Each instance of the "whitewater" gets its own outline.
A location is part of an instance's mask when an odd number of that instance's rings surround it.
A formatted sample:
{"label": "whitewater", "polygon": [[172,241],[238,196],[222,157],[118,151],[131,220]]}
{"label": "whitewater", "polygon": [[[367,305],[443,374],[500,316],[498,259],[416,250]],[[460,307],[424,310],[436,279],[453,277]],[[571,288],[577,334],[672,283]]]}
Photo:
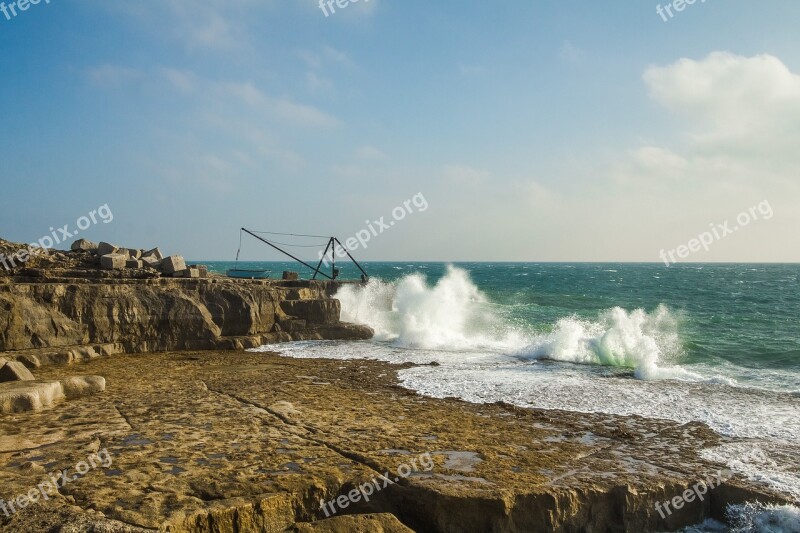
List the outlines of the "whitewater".
{"label": "whitewater", "polygon": [[[468,270],[447,265],[433,281],[422,268],[407,268],[388,281],[374,279],[364,286],[346,285],[335,295],[342,303],[342,320],[371,326],[375,332],[374,340],[361,342],[298,342],[280,349],[290,357],[363,358],[424,365],[400,370],[401,385],[431,397],[458,397],[471,402],[504,402],[529,407],[669,419],[682,423],[701,421],[722,434],[747,440],[741,446],[728,445],[702,451],[706,458],[724,463],[737,474],[780,491],[800,504],[800,409],[798,405],[798,374],[792,369],[746,366],[733,359],[699,356],[704,345],[687,341],[682,332],[699,312],[675,304],[652,301],[650,307],[579,305],[573,310],[551,301],[548,306],[528,302],[531,282],[521,276],[494,298],[478,287]],[[740,508],[739,519],[784,524],[775,530],[756,527],[740,531],[800,531],[797,507],[771,508],[753,506]],[[748,450],[762,450],[763,461],[741,460]],[[704,524],[694,531],[710,531],[719,525]],[[563,289],[565,296],[572,297],[573,287]],[[609,276],[619,275],[614,269],[604,269]]]}

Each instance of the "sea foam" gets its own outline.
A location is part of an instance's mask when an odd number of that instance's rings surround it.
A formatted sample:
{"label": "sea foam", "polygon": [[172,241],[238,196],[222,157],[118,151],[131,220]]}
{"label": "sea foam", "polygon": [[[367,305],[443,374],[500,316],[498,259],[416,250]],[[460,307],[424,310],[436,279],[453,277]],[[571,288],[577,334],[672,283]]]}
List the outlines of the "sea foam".
{"label": "sea foam", "polygon": [[546,359],[564,362],[632,368],[639,379],[700,379],[700,377],[676,366],[662,367],[680,355],[680,342],[677,318],[663,305],[650,313],[640,310],[628,311],[618,307],[603,312],[594,321],[569,316],[561,319],[547,331],[537,331],[534,327],[522,328],[509,324],[497,307],[492,305],[464,270],[450,266],[444,276],[431,286],[422,274],[411,274],[391,283],[373,279],[365,287],[345,286],[336,295],[342,303],[342,320],[370,325],[375,331],[375,340],[391,342],[396,347],[456,352],[485,350],[531,360]]}

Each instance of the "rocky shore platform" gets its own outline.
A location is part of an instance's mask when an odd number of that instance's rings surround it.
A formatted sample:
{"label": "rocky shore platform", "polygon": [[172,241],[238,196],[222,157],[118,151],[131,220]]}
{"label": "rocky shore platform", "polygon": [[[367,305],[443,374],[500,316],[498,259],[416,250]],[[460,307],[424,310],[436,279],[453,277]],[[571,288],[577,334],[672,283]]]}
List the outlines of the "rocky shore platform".
{"label": "rocky shore platform", "polygon": [[[393,532],[666,531],[723,515],[725,504],[749,500],[780,501],[764,490],[735,477],[662,519],[654,504],[672,499],[723,468],[698,457],[698,450],[721,443],[723,439],[704,426],[630,417],[521,409],[503,404],[481,405],[422,397],[397,385],[397,367],[383,362],[291,359],[272,354],[232,351],[129,355],[96,359],[80,364],[82,373],[105,376],[108,385],[103,393],[38,411],[0,416],[0,497],[9,502],[50,478],[46,472],[68,469],[91,454],[104,449],[110,461],[61,486],[56,493],[0,518],[0,530],[18,532],[65,531],[139,532],[360,531]],[[425,453],[431,460],[431,470],[403,468]],[[64,369],[51,365],[39,370],[41,379],[57,379]],[[376,486],[368,502],[351,496],[367,483]],[[324,508],[320,503],[333,500],[348,505]]]}

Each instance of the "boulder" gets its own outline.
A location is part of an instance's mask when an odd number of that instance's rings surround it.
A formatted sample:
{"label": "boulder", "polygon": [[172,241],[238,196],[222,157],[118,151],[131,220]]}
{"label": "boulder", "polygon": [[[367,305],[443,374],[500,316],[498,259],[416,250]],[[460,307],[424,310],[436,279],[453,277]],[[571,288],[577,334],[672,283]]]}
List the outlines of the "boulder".
{"label": "boulder", "polygon": [[152,257],[159,261],[163,259],[164,257],[162,253],[158,247],[155,248],[150,250],[143,253],[141,257]]}
{"label": "boulder", "polygon": [[63,388],[60,382],[56,381],[36,382],[26,381],[0,385],[0,414],[7,414],[39,410],[64,398]]}
{"label": "boulder", "polygon": [[161,260],[156,258],[155,256],[144,256],[141,260],[143,266],[152,268],[157,269],[161,266]]}
{"label": "boulder", "polygon": [[189,267],[191,268],[188,268],[182,272],[184,278],[198,278],[200,277],[200,273],[199,269]]}
{"label": "boulder", "polygon": [[143,267],[145,265],[144,264],[142,260],[134,259],[128,259],[125,264],[125,268],[135,269],[139,269]]}
{"label": "boulder", "polygon": [[0,382],[21,381],[32,381],[36,379],[31,372],[21,363],[16,361],[11,361],[5,363],[0,369]]}
{"label": "boulder", "polygon": [[73,399],[104,391],[106,387],[105,377],[100,376],[74,376],[61,380],[63,391],[67,399]]}
{"label": "boulder", "polygon": [[284,271],[282,277],[283,280],[298,280],[300,275],[296,272],[288,271]]}
{"label": "boulder", "polygon": [[125,255],[130,259],[140,259],[141,257],[141,251],[137,249],[136,249],[122,248],[124,249],[120,249],[118,253]]}
{"label": "boulder", "polygon": [[101,268],[108,270],[118,270],[126,268],[127,257],[126,255],[114,253],[110,254],[102,255],[101,258]]}
{"label": "boulder", "polygon": [[177,272],[185,270],[186,268],[185,259],[181,256],[175,255],[164,258],[161,263],[161,269],[163,273],[169,274],[173,274]]}
{"label": "boulder", "polygon": [[120,249],[116,246],[105,242],[100,242],[97,248],[97,253],[101,256],[117,253]]}
{"label": "boulder", "polygon": [[74,242],[71,246],[71,251],[93,251],[97,250],[98,246],[96,243],[89,241],[85,239],[79,239]]}
{"label": "boulder", "polygon": [[100,376],[75,376],[59,381],[28,381],[12,383],[5,383],[0,386],[0,414],[18,413],[28,411],[36,411],[65,399],[73,399],[104,391],[106,386],[105,379]]}

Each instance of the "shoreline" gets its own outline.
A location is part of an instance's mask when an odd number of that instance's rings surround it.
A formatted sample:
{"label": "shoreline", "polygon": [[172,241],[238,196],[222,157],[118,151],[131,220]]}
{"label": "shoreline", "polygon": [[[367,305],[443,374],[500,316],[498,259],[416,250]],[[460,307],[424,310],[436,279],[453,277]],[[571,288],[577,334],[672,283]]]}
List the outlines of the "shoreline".
{"label": "shoreline", "polygon": [[[755,499],[783,502],[780,496],[736,478],[723,482],[702,502],[697,501],[662,519],[654,505],[680,495],[722,467],[699,458],[696,450],[726,441],[702,424],[679,424],[664,420],[519,408],[506,404],[471,404],[460,400],[426,398],[400,386],[396,374],[403,366],[364,360],[293,359],[270,353],[208,351],[114,356],[81,363],[81,371],[103,375],[109,382],[104,393],[31,413],[0,416],[0,476],[5,496],[22,493],[39,483],[48,467],[65,468],[90,453],[106,448],[114,463],[110,470],[92,472],[68,485],[62,495],[18,511],[2,528],[9,531],[36,531],[44,523],[106,524],[127,532],[170,527],[171,531],[325,531],[356,519],[388,531],[489,531],[573,530],[588,527],[634,530],[673,530],[722,515],[726,504]],[[328,519],[319,502],[338,498],[382,473],[396,470],[407,458],[429,453],[435,465],[430,472],[416,472]],[[64,367],[52,366],[38,370],[44,379],[60,375]]]}

